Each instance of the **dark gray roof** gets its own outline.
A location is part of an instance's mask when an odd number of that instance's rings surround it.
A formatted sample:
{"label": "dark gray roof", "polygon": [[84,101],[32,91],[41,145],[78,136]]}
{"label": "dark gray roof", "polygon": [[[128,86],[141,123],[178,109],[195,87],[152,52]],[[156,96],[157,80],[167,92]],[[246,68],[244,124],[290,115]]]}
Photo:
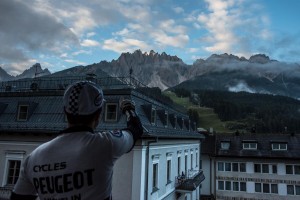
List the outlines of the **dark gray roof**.
{"label": "dark gray roof", "polygon": [[[17,132],[15,133],[26,132],[32,133],[37,132],[52,133],[56,134],[61,130],[67,127],[67,123],[63,111],[62,98],[64,90],[60,89],[54,90],[39,89],[35,90],[22,90],[6,92],[0,92],[0,120],[0,132]],[[186,138],[202,138],[201,134],[197,133],[195,127],[191,126],[193,129],[185,125],[181,127],[177,125],[176,128],[171,125],[169,117],[168,127],[165,127],[165,123],[162,116],[157,115],[156,119],[156,123],[152,125],[149,118],[149,110],[143,108],[144,104],[150,106],[150,113],[152,107],[158,110],[164,110],[171,114],[179,116],[186,120],[186,124],[188,124],[189,117],[184,113],[180,112],[173,108],[141,93],[130,87],[124,85],[124,87],[104,89],[104,95],[107,103],[113,102],[118,103],[121,98],[129,98],[135,101],[136,105],[136,110],[139,115],[144,128],[144,137],[151,137]],[[101,123],[97,129],[99,131],[119,129],[126,127],[126,120],[124,116],[119,113],[117,122],[106,122],[103,116]],[[30,115],[26,121],[17,121],[18,105],[28,103]]]}
{"label": "dark gray roof", "polygon": [[[221,134],[214,136],[207,136],[202,145],[202,149],[203,153],[209,153],[215,156],[220,157],[245,157],[261,158],[265,158],[296,159],[300,159],[300,134],[243,134],[239,135],[231,134]],[[280,143],[287,144],[287,150],[272,150],[272,143]],[[251,150],[243,149],[243,143],[257,143],[257,150]],[[230,146],[228,150],[221,149],[221,142],[229,142]]]}

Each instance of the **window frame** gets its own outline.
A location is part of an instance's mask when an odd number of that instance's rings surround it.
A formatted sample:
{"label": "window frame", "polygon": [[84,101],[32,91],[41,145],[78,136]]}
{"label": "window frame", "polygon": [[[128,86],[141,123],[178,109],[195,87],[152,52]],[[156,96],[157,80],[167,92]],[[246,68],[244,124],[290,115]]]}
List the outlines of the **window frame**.
{"label": "window frame", "polygon": [[[243,142],[243,149],[246,150],[257,150],[257,142]],[[256,145],[254,147],[250,146],[252,145]]]}
{"label": "window frame", "polygon": [[151,108],[151,117],[150,122],[153,126],[154,125],[156,124],[157,116],[156,109],[155,108]]}
{"label": "window frame", "polygon": [[[18,106],[17,121],[26,121],[28,120],[29,112],[29,105],[27,104],[19,104]],[[26,112],[22,111],[21,112],[21,108],[25,108],[26,106]],[[24,114],[25,116],[24,118],[20,116]]]}
{"label": "window frame", "polygon": [[[287,143],[281,142],[274,142],[276,143],[272,143],[272,150],[275,151],[287,151]],[[278,145],[278,148],[275,148],[275,145]]]}
{"label": "window frame", "polygon": [[221,141],[221,150],[229,150],[230,146],[230,142],[228,141]]}
{"label": "window frame", "polygon": [[160,154],[156,154],[158,155],[152,155],[152,193],[153,193],[159,190],[159,160]]}
{"label": "window frame", "polygon": [[167,184],[171,183],[172,181],[172,153],[167,153],[166,158],[167,156],[167,163],[166,161],[167,171]]}
{"label": "window frame", "polygon": [[[24,151],[6,151],[5,154],[5,160],[4,171],[2,183],[2,186],[10,185],[12,184],[8,184],[9,169],[10,161],[20,161],[20,167],[22,166],[23,162],[26,152]],[[19,177],[20,174],[17,175]],[[20,173],[20,171],[18,172]]]}
{"label": "window frame", "polygon": [[169,116],[168,111],[165,111],[164,116],[165,116],[165,120],[166,122],[164,126],[166,129],[169,125]]}
{"label": "window frame", "polygon": [[[106,103],[105,106],[105,113],[104,120],[107,122],[117,122],[118,120],[118,104],[116,103]],[[115,106],[115,119],[108,119],[108,106]],[[112,113],[114,112],[109,112]]]}

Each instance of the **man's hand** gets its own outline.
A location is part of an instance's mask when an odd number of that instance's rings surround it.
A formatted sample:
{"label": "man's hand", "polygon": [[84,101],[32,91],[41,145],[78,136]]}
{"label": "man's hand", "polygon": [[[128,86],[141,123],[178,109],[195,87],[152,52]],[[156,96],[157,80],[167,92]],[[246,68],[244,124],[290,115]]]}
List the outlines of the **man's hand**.
{"label": "man's hand", "polygon": [[120,108],[123,114],[125,114],[126,111],[135,111],[135,103],[132,101],[128,99],[125,99],[121,101],[120,104]]}

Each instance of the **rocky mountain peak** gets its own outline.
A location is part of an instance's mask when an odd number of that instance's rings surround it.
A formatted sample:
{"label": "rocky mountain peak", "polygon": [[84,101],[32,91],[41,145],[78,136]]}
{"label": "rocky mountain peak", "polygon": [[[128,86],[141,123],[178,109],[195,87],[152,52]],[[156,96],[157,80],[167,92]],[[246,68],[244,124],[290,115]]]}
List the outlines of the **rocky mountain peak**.
{"label": "rocky mountain peak", "polygon": [[255,55],[254,55],[249,58],[249,62],[254,63],[265,64],[271,62],[270,58],[264,54],[257,54]]}
{"label": "rocky mountain peak", "polygon": [[43,76],[51,74],[49,70],[47,68],[43,70],[40,64],[41,63],[37,63],[35,64],[31,67],[28,69],[27,69],[21,74],[15,77],[18,79],[25,78],[32,78],[36,77]]}
{"label": "rocky mountain peak", "polygon": [[130,66],[133,64],[143,65],[144,64],[158,64],[163,62],[164,61],[179,62],[183,63],[183,61],[179,58],[177,56],[173,56],[169,55],[164,52],[163,52],[160,54],[152,50],[148,53],[147,52],[143,53],[142,52],[141,50],[137,50],[132,53],[126,52],[128,53],[122,53],[118,59],[115,61],[117,62],[122,66]]}

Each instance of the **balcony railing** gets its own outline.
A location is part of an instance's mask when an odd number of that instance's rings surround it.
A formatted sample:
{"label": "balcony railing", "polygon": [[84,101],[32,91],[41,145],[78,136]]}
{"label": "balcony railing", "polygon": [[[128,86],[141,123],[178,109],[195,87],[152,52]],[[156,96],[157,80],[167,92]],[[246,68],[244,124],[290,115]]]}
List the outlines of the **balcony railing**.
{"label": "balcony railing", "polygon": [[205,177],[202,170],[189,170],[187,174],[187,175],[180,176],[176,177],[175,185],[176,189],[176,191],[181,192],[190,192],[196,190],[196,189],[205,178]]}
{"label": "balcony railing", "polygon": [[0,200],[9,200],[11,195],[12,187],[0,187]]}

